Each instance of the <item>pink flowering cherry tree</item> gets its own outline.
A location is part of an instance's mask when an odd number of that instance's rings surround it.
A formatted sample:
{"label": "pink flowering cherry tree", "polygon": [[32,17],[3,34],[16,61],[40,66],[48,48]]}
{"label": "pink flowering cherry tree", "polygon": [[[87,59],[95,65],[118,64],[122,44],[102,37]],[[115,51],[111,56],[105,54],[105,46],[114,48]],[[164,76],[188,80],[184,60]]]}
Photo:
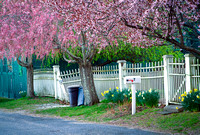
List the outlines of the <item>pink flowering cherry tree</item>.
{"label": "pink flowering cherry tree", "polygon": [[198,30],[200,26],[200,1],[196,0],[184,0],[186,1],[177,0],[122,0],[112,2],[115,3],[110,13],[114,21],[117,20],[119,21],[121,18],[121,22],[117,26],[119,33],[123,30],[124,35],[128,36],[128,41],[139,46],[143,46],[168,45],[174,45],[175,47],[183,49],[199,57],[200,57],[200,49],[192,47],[194,45],[188,46],[186,43],[186,39],[189,39],[187,33],[192,32],[194,36],[191,40],[193,44],[200,44],[200,31]]}
{"label": "pink flowering cherry tree", "polygon": [[[113,41],[117,44],[116,40],[119,39],[130,42],[135,46],[145,47],[146,46],[165,45],[172,44],[176,47],[186,50],[196,55],[200,55],[200,50],[187,46],[184,41],[185,36],[184,27],[191,27],[188,23],[195,22],[198,24],[199,16],[199,1],[195,0],[188,0],[184,1],[176,0],[66,0],[39,0],[42,3],[54,13],[58,15],[56,19],[62,22],[57,26],[58,30],[57,33],[57,48],[59,48],[70,57],[67,60],[64,54],[65,60],[69,62],[75,62],[79,64],[80,70],[81,80],[86,97],[91,97],[86,99],[86,103],[93,104],[99,102],[95,89],[91,67],[91,62],[95,54]],[[198,25],[194,26],[191,26],[194,31],[198,29]],[[75,51],[78,46],[81,55]],[[195,37],[199,37],[198,33]]]}
{"label": "pink flowering cherry tree", "polygon": [[16,58],[19,64],[27,69],[27,96],[34,97],[33,78],[33,73],[32,54],[37,55],[38,58],[42,58],[49,53],[52,49],[52,43],[55,36],[56,30],[53,24],[53,20],[54,15],[49,13],[48,10],[44,9],[42,5],[37,0],[29,1],[17,0],[19,1],[11,0],[3,0],[0,4],[0,58],[5,58],[9,59]]}
{"label": "pink flowering cherry tree", "polygon": [[[93,1],[80,1],[70,0],[66,1],[54,0],[41,0],[41,4],[42,3],[54,13],[57,14],[58,18],[54,18],[60,22],[57,26],[58,29],[56,39],[57,46],[54,47],[63,51],[64,55],[63,55],[65,60],[70,63],[78,63],[80,71],[81,83],[83,87],[85,97],[85,103],[91,105],[99,102],[94,83],[92,68],[92,64],[91,63],[95,54],[99,52],[99,49],[101,49],[108,45],[106,37],[102,34],[100,32],[99,24],[98,19],[101,19],[103,13],[96,11],[97,9],[96,4],[100,6],[101,3],[97,1],[91,2]],[[68,60],[65,56],[65,54],[68,55]]]}

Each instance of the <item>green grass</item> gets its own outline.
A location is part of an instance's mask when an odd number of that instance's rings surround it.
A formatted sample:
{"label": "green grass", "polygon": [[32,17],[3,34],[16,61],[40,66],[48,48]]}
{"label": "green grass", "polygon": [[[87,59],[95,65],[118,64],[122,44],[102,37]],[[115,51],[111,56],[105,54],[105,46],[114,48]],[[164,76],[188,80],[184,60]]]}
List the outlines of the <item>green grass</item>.
{"label": "green grass", "polygon": [[129,115],[123,117],[120,119],[132,121],[136,121],[138,125],[145,128],[156,129],[156,130],[169,132],[170,131],[172,133],[176,133],[191,134],[191,131],[194,131],[200,133],[200,112],[188,112],[176,113],[168,115],[162,115],[157,113],[157,112],[162,110],[163,109],[153,108],[149,108],[151,109],[146,109],[141,112],[137,113],[133,116]]}
{"label": "green grass", "polygon": [[98,118],[103,114],[106,112],[109,107],[109,105],[107,104],[99,104],[101,105],[85,106],[70,107],[64,108],[55,108],[44,110],[40,110],[36,111],[36,113],[43,114],[47,114],[63,117],[67,116],[70,117],[75,116],[79,116],[79,120],[80,119],[91,121],[101,121]]}
{"label": "green grass", "polygon": [[18,99],[11,99],[1,98],[0,96],[0,108],[9,109],[16,109],[16,108],[20,109],[18,108],[23,109],[30,109],[34,107],[32,106],[38,104],[53,103],[57,103],[58,101],[53,98],[46,97],[42,97],[32,98],[26,97]]}
{"label": "green grass", "polygon": [[157,123],[160,128],[165,130],[169,130],[169,129],[174,132],[177,132],[181,133],[182,132],[190,134],[189,133],[188,131],[192,130],[196,130],[199,129],[200,125],[200,112],[182,112],[184,113],[179,113],[163,116],[156,120]]}

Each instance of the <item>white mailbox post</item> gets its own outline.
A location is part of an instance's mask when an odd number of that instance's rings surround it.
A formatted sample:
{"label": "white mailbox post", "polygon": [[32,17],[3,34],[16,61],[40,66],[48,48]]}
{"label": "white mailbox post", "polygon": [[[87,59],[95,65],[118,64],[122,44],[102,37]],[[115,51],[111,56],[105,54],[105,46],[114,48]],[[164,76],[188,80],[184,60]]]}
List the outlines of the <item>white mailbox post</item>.
{"label": "white mailbox post", "polygon": [[136,91],[135,84],[140,83],[141,83],[141,77],[139,76],[126,76],[124,79],[124,83],[127,84],[131,84],[132,94],[132,114],[133,116],[136,112]]}

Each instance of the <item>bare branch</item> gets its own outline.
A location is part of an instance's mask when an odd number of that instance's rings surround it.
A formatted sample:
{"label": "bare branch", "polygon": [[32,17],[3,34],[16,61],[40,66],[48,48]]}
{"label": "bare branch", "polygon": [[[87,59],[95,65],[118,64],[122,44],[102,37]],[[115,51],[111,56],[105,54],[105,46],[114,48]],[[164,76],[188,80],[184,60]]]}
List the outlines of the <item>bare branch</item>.
{"label": "bare branch", "polygon": [[65,53],[63,53],[63,57],[66,62],[71,63],[76,63],[76,61],[74,60],[70,60],[66,58]]}
{"label": "bare branch", "polygon": [[62,51],[66,53],[73,59],[77,62],[78,62],[78,63],[82,61],[81,58],[74,55],[67,49],[66,48],[62,48]]}
{"label": "bare branch", "polygon": [[20,57],[17,57],[17,61],[20,66],[28,68],[29,67],[32,65],[32,60],[30,60],[27,64],[26,62],[22,62],[19,58]]}

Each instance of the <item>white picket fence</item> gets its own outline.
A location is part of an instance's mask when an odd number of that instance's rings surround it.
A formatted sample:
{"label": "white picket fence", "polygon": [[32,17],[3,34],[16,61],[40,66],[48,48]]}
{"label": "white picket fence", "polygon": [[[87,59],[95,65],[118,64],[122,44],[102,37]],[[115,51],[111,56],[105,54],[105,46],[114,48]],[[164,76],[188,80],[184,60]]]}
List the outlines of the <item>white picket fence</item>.
{"label": "white picket fence", "polygon": [[[186,54],[185,59],[181,60],[175,59],[171,56],[167,55],[163,56],[163,61],[160,62],[146,63],[127,64],[126,61],[122,60],[118,61],[118,65],[116,66],[93,67],[94,82],[96,88],[97,94],[100,100],[105,98],[100,94],[109,88],[113,89],[117,87],[121,89],[126,88],[130,88],[130,85],[125,85],[123,80],[125,76],[141,76],[141,84],[137,84],[136,89],[139,90],[144,90],[155,89],[159,91],[160,97],[160,102],[168,105],[168,103],[178,103],[180,102],[178,98],[182,93],[187,92],[195,88],[200,89],[200,64],[199,60],[194,57],[190,55]],[[66,88],[71,85],[81,85],[80,73],[78,69],[76,70],[72,70],[66,71],[61,73],[58,65],[53,66],[54,80],[54,94],[51,94],[57,99],[69,101],[68,93]],[[34,80],[36,84],[40,81]],[[52,85],[52,83],[48,85]]]}
{"label": "white picket fence", "polygon": [[[158,91],[160,95],[160,102],[164,103],[165,96],[164,95],[164,74],[163,76],[164,66],[162,61],[160,62],[143,63],[131,64],[126,64],[126,67],[124,67],[124,73],[123,77],[128,76],[141,76],[141,82],[140,84],[136,84],[136,89],[139,90],[145,90],[154,89]],[[123,87],[127,87],[127,86],[123,86]],[[129,87],[130,87],[130,85],[128,86]]]}
{"label": "white picket fence", "polygon": [[34,91],[37,96],[49,96],[53,97],[55,96],[54,81],[53,69],[46,69],[44,70],[34,70]]}
{"label": "white picket fence", "polygon": [[[93,73],[95,86],[97,94],[100,100],[104,99],[105,98],[101,96],[101,92],[105,92],[104,91],[109,89],[109,88],[113,89],[119,86],[119,79],[118,66],[111,66],[107,67],[106,66],[102,67],[93,67]],[[73,85],[81,85],[81,81],[79,69],[74,70],[70,70],[59,73],[59,69],[54,69],[56,70],[58,75],[57,74],[58,79],[61,82],[65,89],[65,92],[67,89],[67,87]],[[59,99],[63,99],[62,94],[63,92],[58,93],[57,91],[58,94],[55,95],[59,97],[55,97]],[[67,96],[68,98],[68,93],[66,92]],[[58,83],[59,86],[61,83]],[[57,68],[59,68],[58,65]]]}

